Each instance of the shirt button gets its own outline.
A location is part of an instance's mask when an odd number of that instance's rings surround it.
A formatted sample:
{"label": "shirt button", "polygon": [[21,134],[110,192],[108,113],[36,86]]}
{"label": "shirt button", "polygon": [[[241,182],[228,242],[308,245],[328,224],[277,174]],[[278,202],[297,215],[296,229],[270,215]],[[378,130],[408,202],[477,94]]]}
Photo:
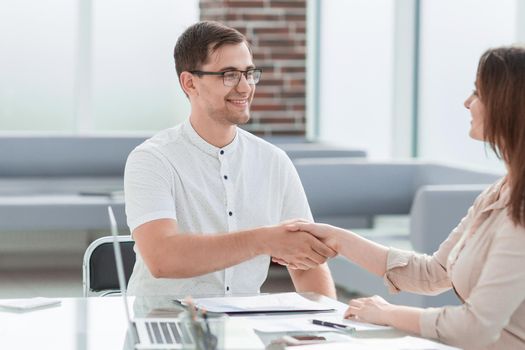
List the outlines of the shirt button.
{"label": "shirt button", "polygon": [[227,180],[228,178],[228,176],[226,175],[224,175],[224,179]]}
{"label": "shirt button", "polygon": [[234,215],[233,214],[230,210],[228,214],[230,215],[228,216],[230,216]]}
{"label": "shirt button", "polygon": [[228,287],[227,285],[226,290],[229,291],[230,289],[229,285]]}
{"label": "shirt button", "polygon": [[221,150],[220,153],[222,156],[224,154],[224,150]]}

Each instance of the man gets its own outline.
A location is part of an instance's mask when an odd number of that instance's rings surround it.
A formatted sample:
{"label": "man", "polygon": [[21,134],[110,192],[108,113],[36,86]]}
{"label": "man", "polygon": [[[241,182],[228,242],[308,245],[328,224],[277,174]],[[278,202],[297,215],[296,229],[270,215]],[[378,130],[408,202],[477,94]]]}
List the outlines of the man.
{"label": "man", "polygon": [[177,41],[174,55],[180,83],[191,104],[191,113],[188,120],[179,126],[163,131],[136,148],[129,156],[125,172],[125,193],[127,221],[136,244],[137,261],[128,286],[130,294],[141,295],[170,294],[182,295],[248,293],[256,293],[266,278],[271,256],[289,264],[289,272],[297,291],[313,291],[335,297],[334,285],[325,260],[335,255],[334,251],[308,233],[302,232],[290,232],[281,222],[295,218],[312,218],[305,194],[294,167],[283,151],[237,127],[249,121],[249,110],[261,72],[254,66],[250,49],[245,37],[237,31],[216,22],[199,22],[186,30]]}

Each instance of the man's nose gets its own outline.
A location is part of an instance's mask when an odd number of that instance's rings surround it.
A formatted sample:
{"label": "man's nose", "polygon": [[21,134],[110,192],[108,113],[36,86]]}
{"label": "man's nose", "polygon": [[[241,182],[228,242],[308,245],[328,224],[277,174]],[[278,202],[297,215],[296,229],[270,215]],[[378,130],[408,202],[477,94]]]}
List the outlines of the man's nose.
{"label": "man's nose", "polygon": [[247,80],[246,75],[243,73],[240,78],[239,82],[236,87],[237,90],[240,91],[247,91],[251,90],[251,87]]}

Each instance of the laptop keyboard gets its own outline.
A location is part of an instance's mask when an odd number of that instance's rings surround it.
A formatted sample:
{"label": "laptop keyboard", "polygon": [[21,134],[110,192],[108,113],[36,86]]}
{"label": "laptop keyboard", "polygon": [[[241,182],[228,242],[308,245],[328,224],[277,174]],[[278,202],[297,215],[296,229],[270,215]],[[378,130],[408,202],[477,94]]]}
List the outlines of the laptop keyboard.
{"label": "laptop keyboard", "polygon": [[152,344],[193,344],[193,339],[190,333],[184,324],[176,322],[149,321],[145,322],[145,323],[149,338]]}

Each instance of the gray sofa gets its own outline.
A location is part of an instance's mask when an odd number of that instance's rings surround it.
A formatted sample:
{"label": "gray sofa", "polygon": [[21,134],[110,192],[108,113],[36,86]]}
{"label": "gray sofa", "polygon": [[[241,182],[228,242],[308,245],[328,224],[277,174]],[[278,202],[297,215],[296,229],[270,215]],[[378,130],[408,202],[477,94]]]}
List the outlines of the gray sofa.
{"label": "gray sofa", "polygon": [[[477,195],[492,182],[499,178],[498,174],[466,169],[448,165],[414,161],[394,162],[375,162],[347,159],[328,159],[299,159],[294,162],[303,183],[315,220],[351,229],[382,244],[403,249],[415,250],[422,253],[432,254],[465,214]],[[329,261],[336,284],[347,289],[370,295],[376,294],[381,295],[392,302],[424,307],[458,303],[457,298],[450,292],[437,296],[419,296],[404,292],[394,295],[389,294],[381,278],[369,273],[342,257],[338,257]],[[389,228],[373,229],[374,217],[384,215],[405,215],[410,217],[409,224],[402,233],[397,227],[389,232]]]}
{"label": "gray sofa", "polygon": [[[126,230],[124,208],[122,195],[124,166],[128,155],[134,148],[145,140],[146,136],[57,136],[0,136],[0,231],[35,231],[107,230],[108,224],[106,210],[107,205],[113,206],[121,230]],[[365,151],[323,145],[312,143],[281,144],[291,158],[331,156],[360,157],[366,156]]]}

